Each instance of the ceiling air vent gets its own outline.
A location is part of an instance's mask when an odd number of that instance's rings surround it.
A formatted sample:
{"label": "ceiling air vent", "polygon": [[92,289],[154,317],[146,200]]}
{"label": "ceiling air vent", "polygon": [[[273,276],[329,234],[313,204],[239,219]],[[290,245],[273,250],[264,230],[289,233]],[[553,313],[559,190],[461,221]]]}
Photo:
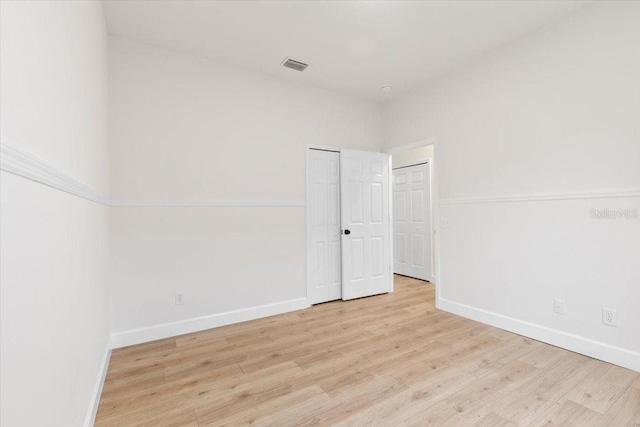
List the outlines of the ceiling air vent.
{"label": "ceiling air vent", "polygon": [[288,57],[282,62],[282,66],[289,68],[302,72],[303,71],[309,66],[305,63],[295,59]]}

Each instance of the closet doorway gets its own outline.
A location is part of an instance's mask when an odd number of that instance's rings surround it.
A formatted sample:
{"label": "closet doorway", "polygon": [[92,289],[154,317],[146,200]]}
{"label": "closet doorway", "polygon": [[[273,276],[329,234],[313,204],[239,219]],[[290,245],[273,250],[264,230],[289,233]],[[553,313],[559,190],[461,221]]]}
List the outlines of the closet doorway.
{"label": "closet doorway", "polygon": [[403,275],[427,281],[432,281],[432,238],[430,166],[429,160],[422,163],[408,166],[401,166],[393,169],[394,241],[394,272]]}
{"label": "closet doorway", "polygon": [[391,196],[391,159],[389,154],[383,153],[340,149],[308,148],[306,168],[307,256],[307,299],[313,304],[339,299],[348,300],[393,291],[393,260]]}

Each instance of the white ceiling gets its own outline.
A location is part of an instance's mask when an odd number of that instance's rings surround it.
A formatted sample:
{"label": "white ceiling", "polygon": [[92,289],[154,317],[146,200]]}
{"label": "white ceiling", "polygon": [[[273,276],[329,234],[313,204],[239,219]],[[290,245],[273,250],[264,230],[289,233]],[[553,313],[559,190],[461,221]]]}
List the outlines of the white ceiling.
{"label": "white ceiling", "polygon": [[[104,5],[109,33],[164,47],[199,55],[287,79],[340,91],[373,100],[384,101],[404,92],[413,86],[523,34],[569,14],[586,5],[588,1],[388,1],[210,1],[132,0],[122,1],[106,0]],[[281,67],[280,63],[287,55],[310,63],[309,68],[302,73]],[[383,93],[381,87],[387,84],[394,85],[391,94]]]}

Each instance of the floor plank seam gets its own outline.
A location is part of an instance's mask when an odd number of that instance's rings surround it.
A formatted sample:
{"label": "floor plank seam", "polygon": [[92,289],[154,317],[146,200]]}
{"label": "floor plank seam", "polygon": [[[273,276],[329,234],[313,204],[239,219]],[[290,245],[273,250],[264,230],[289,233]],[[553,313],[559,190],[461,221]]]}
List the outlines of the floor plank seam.
{"label": "floor plank seam", "polygon": [[[223,327],[123,349],[113,355],[95,425],[195,425],[199,426],[252,424],[267,425],[292,425],[292,420],[299,420],[301,425],[316,423],[323,425],[412,425],[466,423],[537,425],[547,421],[557,423],[569,416],[582,416],[584,426],[597,425],[600,419],[608,421],[640,419],[640,405],[633,406],[640,397],[639,375],[593,359],[438,310],[433,305],[433,285],[417,284],[406,278],[396,278],[396,293],[347,302],[328,303],[305,310]],[[603,390],[593,398],[581,396],[597,388]]]}

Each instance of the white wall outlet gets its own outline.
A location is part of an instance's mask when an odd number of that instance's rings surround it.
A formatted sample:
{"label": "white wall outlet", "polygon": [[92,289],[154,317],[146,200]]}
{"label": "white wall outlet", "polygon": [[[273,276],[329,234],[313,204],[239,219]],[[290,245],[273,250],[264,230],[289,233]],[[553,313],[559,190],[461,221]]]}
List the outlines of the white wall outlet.
{"label": "white wall outlet", "polygon": [[450,229],[452,228],[452,224],[450,219],[444,218],[442,219],[441,220],[441,228],[446,229]]}
{"label": "white wall outlet", "polygon": [[175,305],[183,305],[184,303],[184,293],[180,292],[176,292],[175,295]]}
{"label": "white wall outlet", "polygon": [[565,314],[565,302],[562,300],[555,299],[554,302],[554,309],[555,313],[563,315]]}
{"label": "white wall outlet", "polygon": [[603,308],[602,311],[602,323],[605,325],[617,327],[617,313],[616,311],[611,309]]}

